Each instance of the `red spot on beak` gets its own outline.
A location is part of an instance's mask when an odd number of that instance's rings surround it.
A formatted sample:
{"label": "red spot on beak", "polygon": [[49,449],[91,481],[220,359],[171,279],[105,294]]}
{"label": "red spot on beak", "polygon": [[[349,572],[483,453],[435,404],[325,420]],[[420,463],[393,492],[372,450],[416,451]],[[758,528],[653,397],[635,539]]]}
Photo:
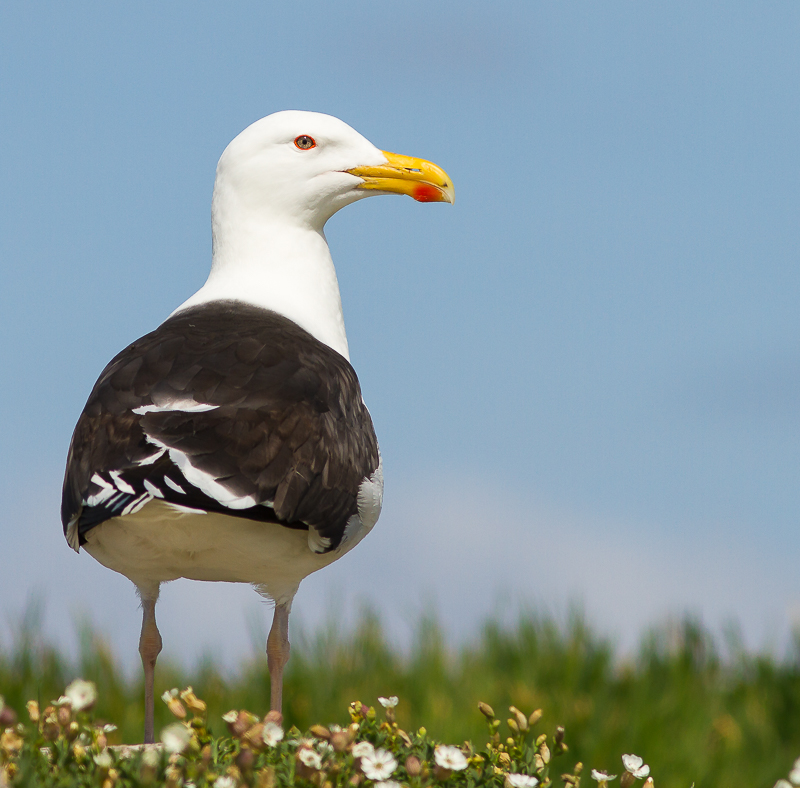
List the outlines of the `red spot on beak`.
{"label": "red spot on beak", "polygon": [[435,187],[431,185],[423,183],[419,183],[413,187],[412,194],[413,199],[420,202],[442,201],[441,192]]}

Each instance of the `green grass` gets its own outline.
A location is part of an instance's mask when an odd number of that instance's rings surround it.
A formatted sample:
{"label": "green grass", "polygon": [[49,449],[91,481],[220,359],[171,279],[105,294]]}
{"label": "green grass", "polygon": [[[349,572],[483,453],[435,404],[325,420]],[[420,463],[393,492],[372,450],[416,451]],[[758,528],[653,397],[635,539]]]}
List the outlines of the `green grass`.
{"label": "green grass", "polygon": [[[339,634],[332,628],[294,638],[284,693],[286,725],[307,729],[311,724],[348,723],[347,706],[357,699],[374,706],[379,695],[399,695],[397,722],[409,732],[423,726],[437,740],[457,744],[467,739],[484,748],[487,741],[486,721],[477,711],[477,701],[487,701],[501,717],[511,703],[527,713],[541,707],[550,733],[556,724],[566,727],[570,767],[578,760],[586,764],[585,786],[592,767],[620,774],[622,753],[637,753],[650,764],[657,788],[681,786],[769,787],[786,775],[800,751],[800,640],[796,640],[785,657],[748,653],[732,635],[722,647],[701,625],[691,620],[655,631],[642,639],[635,657],[625,660],[577,614],[564,624],[544,616],[524,614],[510,627],[488,622],[471,644],[450,648],[434,618],[421,619],[407,657],[395,653],[374,613],[364,612],[353,630]],[[143,723],[141,680],[130,681],[102,636],[85,626],[81,634],[81,654],[74,665],[41,637],[34,610],[30,612],[9,643],[0,643],[0,695],[23,716],[25,700],[37,699],[43,707],[59,696],[68,682],[79,676],[96,682],[99,696],[94,716],[118,725],[118,741],[140,742]],[[268,708],[269,680],[264,659],[259,656],[229,673],[206,661],[193,670],[161,660],[157,669],[157,695],[169,688],[190,685],[208,704],[211,733],[225,733],[221,715],[232,708],[245,708],[263,716]],[[174,721],[164,704],[157,702],[156,730]]]}

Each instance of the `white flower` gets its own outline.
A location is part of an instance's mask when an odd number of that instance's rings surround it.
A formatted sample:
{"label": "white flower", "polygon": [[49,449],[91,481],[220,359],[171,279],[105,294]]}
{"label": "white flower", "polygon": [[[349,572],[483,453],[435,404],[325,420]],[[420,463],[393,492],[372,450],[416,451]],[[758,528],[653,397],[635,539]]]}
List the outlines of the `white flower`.
{"label": "white flower", "polygon": [[644,778],[648,776],[650,772],[650,767],[643,763],[643,759],[636,755],[631,754],[627,755],[623,755],[622,758],[623,764],[628,772],[629,772],[636,778]]}
{"label": "white flower", "polygon": [[96,686],[93,682],[76,679],[68,685],[65,691],[65,695],[74,712],[79,712],[89,708],[97,701],[97,693]]}
{"label": "white flower", "polygon": [[188,727],[181,723],[175,723],[163,729],[161,733],[161,739],[167,752],[172,753],[180,753],[185,749],[192,737],[192,733]]}
{"label": "white flower", "polygon": [[391,696],[387,698],[385,697],[379,697],[378,699],[381,705],[385,708],[395,708],[399,702],[399,698],[396,696]]}
{"label": "white flower", "polygon": [[375,788],[402,788],[401,783],[391,780],[387,780],[385,781],[380,781],[375,783]]}
{"label": "white flower", "polygon": [[104,751],[99,754],[94,756],[94,761],[100,769],[110,769],[113,765],[113,759],[111,754],[107,751]]}
{"label": "white flower", "polygon": [[792,770],[789,775],[789,781],[794,785],[800,785],[800,757],[794,762]]}
{"label": "white flower", "polygon": [[593,769],[591,773],[591,778],[599,782],[604,781],[610,781],[616,779],[617,775],[610,775],[604,771]]}
{"label": "white flower", "polygon": [[787,780],[780,778],[775,784],[774,788],[792,788],[792,785]]}
{"label": "white flower", "polygon": [[281,726],[271,721],[264,724],[262,735],[265,744],[270,747],[275,747],[284,738],[284,731]]}
{"label": "white flower", "polygon": [[237,784],[236,780],[232,776],[228,775],[224,775],[217,778],[214,783],[214,788],[236,788]]}
{"label": "white flower", "polygon": [[145,749],[142,759],[142,763],[146,766],[151,768],[155,768],[159,765],[161,758],[159,750],[152,746],[148,749]]}
{"label": "white flower", "polygon": [[104,733],[109,733],[113,732],[117,730],[117,726],[112,724],[105,724],[102,729]]}
{"label": "white flower", "polygon": [[224,721],[227,723],[234,723],[238,718],[238,711],[232,710],[222,715],[223,722]]}
{"label": "white flower", "polygon": [[455,746],[450,746],[438,745],[435,750],[434,757],[436,764],[443,768],[453,771],[461,771],[467,769],[467,760],[463,753]]}
{"label": "white flower", "polygon": [[397,762],[391,753],[382,749],[377,749],[370,755],[361,756],[361,768],[365,776],[369,779],[375,781],[384,781],[388,779],[398,766]]}
{"label": "white flower", "polygon": [[179,695],[179,691],[177,688],[173,688],[164,692],[161,697],[162,701],[167,704],[173,699],[177,698]]}
{"label": "white flower", "polygon": [[536,777],[515,773],[511,773],[507,775],[508,784],[514,788],[534,788],[538,785],[539,781]]}
{"label": "white flower", "polygon": [[304,748],[298,751],[298,757],[301,762],[308,767],[317,770],[321,769],[322,763],[322,759],[320,754],[310,749]]}
{"label": "white flower", "polygon": [[66,705],[70,705],[70,700],[64,694],[57,699],[51,701],[51,705],[58,707]]}
{"label": "white flower", "polygon": [[375,751],[373,745],[365,741],[354,744],[351,750],[352,754],[355,758],[371,757]]}

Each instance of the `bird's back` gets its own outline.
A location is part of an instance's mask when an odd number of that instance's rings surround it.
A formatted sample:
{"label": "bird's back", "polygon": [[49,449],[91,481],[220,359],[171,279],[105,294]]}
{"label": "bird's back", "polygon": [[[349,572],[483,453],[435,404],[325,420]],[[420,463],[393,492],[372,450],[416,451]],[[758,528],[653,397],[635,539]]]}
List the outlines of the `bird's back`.
{"label": "bird's back", "polygon": [[[102,372],[78,421],[70,447],[62,497],[62,522],[72,548],[108,539],[109,525],[138,529],[150,541],[166,528],[176,537],[182,530],[195,528],[196,544],[207,538],[211,522],[237,524],[239,530],[258,537],[272,532],[278,541],[301,536],[308,555],[332,553],[350,539],[352,530],[370,529],[377,518],[382,490],[378,444],[354,369],[347,360],[280,314],[238,302],[211,302],[180,312],[121,352]],[[135,553],[136,538],[119,549]],[[197,577],[201,579],[241,579],[257,583],[253,578]],[[139,551],[153,559],[152,545]]]}

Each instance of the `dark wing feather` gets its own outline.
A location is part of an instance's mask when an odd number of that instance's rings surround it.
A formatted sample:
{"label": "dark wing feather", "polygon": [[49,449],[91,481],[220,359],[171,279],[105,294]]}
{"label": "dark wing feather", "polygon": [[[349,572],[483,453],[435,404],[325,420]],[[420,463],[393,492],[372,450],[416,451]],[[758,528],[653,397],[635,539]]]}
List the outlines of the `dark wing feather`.
{"label": "dark wing feather", "polygon": [[[64,532],[74,522],[82,545],[89,529],[112,517],[135,510],[155,496],[174,504],[300,528],[315,527],[333,549],[340,543],[348,518],[357,511],[358,487],[378,466],[378,445],[354,370],[344,358],[281,315],[237,302],[215,302],[183,311],[120,353],[102,373],[76,426],[69,452],[62,501]],[[192,483],[175,462],[185,462],[217,483],[226,495],[216,496],[205,485]],[[232,509],[217,499],[226,496],[253,499]],[[192,403],[214,409],[191,411]]]}

